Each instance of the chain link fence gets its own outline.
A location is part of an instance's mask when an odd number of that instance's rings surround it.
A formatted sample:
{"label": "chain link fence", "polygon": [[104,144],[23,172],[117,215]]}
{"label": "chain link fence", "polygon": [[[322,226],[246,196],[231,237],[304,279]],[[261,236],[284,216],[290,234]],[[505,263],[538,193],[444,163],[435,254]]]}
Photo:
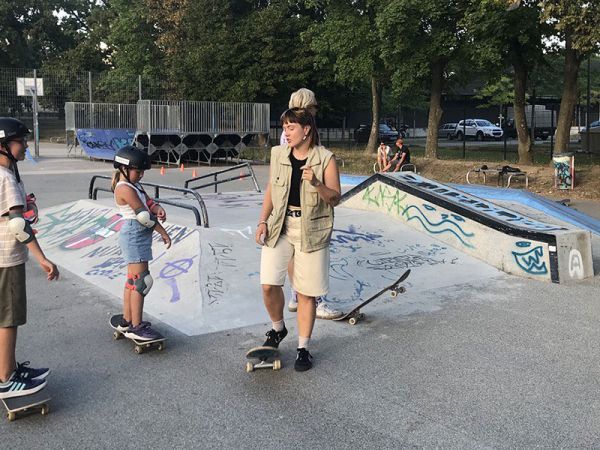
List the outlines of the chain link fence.
{"label": "chain link fence", "polygon": [[[65,106],[66,102],[126,104],[136,104],[139,99],[165,100],[182,100],[177,97],[177,86],[167,80],[159,80],[139,75],[124,74],[116,70],[100,73],[85,71],[50,69],[0,68],[0,114],[19,118],[31,128],[37,128],[40,139],[47,141],[65,142]],[[518,160],[516,134],[511,120],[514,116],[509,105],[497,106],[485,106],[471,95],[458,98],[445,98],[443,104],[444,113],[441,121],[438,145],[438,154],[441,158],[460,159],[487,159],[513,161]],[[348,111],[343,120],[332,121],[325,117],[318,116],[321,138],[325,145],[360,150],[364,148],[366,141],[363,128],[370,128],[370,110]],[[528,124],[534,124],[535,150],[537,161],[548,160],[555,151],[553,141],[560,99],[538,99],[537,104],[528,111]],[[417,109],[404,108],[399,105],[382,113],[382,122],[405,135],[417,154],[424,152],[428,112],[427,108]],[[588,122],[592,123],[600,118],[599,105],[595,102],[588,113],[583,105],[578,105],[573,114],[572,142],[568,151],[580,151],[584,147],[579,130]],[[493,125],[499,124],[503,135],[499,138],[477,134],[477,128],[462,131],[468,138],[464,141],[458,136],[461,120],[487,120]],[[279,111],[271,111],[271,143],[279,142],[281,129],[277,119]],[[31,87],[35,87],[34,79],[38,80],[39,91],[37,97],[38,124],[33,120],[36,107]],[[25,92],[18,92],[18,82],[31,88]]]}
{"label": "chain link fence", "polygon": [[[34,128],[34,101],[35,79],[38,87],[37,97],[38,125],[39,136],[41,140],[61,141],[65,139],[65,104],[69,102],[134,104],[141,98],[163,99],[172,97],[172,91],[164,81],[151,80],[139,75],[120,74],[116,71],[97,73],[82,71],[47,69],[0,68],[0,114],[17,118],[27,124],[30,128]],[[18,84],[25,87],[25,92],[19,91]]]}

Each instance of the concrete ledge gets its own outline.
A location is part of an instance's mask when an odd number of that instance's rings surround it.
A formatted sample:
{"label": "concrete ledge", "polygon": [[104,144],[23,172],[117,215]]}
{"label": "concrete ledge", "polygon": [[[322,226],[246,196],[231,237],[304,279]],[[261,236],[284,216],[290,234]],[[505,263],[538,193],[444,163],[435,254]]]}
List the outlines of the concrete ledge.
{"label": "concrete ledge", "polygon": [[399,173],[390,174],[375,174],[343,195],[342,200],[344,207],[383,212],[462,251],[476,257],[505,272],[529,278],[555,282],[585,279],[593,276],[593,270],[590,232],[577,229],[571,229],[533,219],[459,190],[412,173]]}

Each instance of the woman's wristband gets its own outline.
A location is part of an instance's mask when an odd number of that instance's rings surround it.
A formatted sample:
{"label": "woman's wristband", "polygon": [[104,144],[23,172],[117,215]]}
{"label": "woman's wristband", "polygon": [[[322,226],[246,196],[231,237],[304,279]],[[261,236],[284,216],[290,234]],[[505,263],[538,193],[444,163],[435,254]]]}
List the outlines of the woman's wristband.
{"label": "woman's wristband", "polygon": [[256,226],[261,226],[259,225],[263,224],[267,225],[267,221],[259,221],[258,225]]}

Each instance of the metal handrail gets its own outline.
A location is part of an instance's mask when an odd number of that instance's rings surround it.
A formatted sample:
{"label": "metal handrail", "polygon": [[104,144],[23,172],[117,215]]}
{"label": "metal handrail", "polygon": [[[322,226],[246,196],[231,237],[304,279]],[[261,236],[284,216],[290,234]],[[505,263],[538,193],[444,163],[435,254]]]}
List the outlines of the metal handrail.
{"label": "metal handrail", "polygon": [[[256,192],[261,192],[253,169],[250,163],[246,162],[238,165],[223,169],[204,175],[186,180],[184,184],[186,189],[198,190],[205,187],[214,186],[214,192],[217,193],[217,185],[228,182],[250,177],[252,179]],[[218,180],[218,175],[243,168],[247,168],[249,172],[248,174],[240,174],[239,176],[227,178],[228,179]],[[213,182],[212,182],[189,188],[190,183],[199,180],[215,177]]]}
{"label": "metal handrail", "polygon": [[[207,228],[209,227],[208,213],[204,202],[199,193],[191,189],[183,188],[175,186],[170,186],[147,182],[138,182],[143,186],[153,187],[155,192],[154,200],[164,203],[190,210],[196,210],[195,214],[197,225],[202,225]],[[196,207],[191,207],[175,201],[167,199],[160,199],[160,189],[178,192],[186,194],[191,194],[197,201],[200,207],[200,214],[197,216],[198,211]],[[99,178],[110,180],[113,178],[105,175],[94,175],[91,179],[88,194],[88,198],[96,200],[98,190],[112,192],[104,188],[98,188],[94,189],[95,180]],[[201,215],[201,220],[198,219]]]}

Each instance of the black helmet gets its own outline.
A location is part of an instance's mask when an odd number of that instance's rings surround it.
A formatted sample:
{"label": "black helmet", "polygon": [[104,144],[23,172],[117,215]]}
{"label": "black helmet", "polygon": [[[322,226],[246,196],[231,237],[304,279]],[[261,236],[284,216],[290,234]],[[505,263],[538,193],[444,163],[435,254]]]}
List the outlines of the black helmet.
{"label": "black helmet", "polygon": [[117,151],[114,160],[114,166],[117,170],[122,167],[131,169],[142,170],[147,170],[151,169],[151,160],[149,155],[141,149],[131,145],[126,145]]}
{"label": "black helmet", "polygon": [[12,140],[26,137],[26,136],[32,132],[20,121],[16,119],[9,117],[0,117],[0,144],[4,144]]}

